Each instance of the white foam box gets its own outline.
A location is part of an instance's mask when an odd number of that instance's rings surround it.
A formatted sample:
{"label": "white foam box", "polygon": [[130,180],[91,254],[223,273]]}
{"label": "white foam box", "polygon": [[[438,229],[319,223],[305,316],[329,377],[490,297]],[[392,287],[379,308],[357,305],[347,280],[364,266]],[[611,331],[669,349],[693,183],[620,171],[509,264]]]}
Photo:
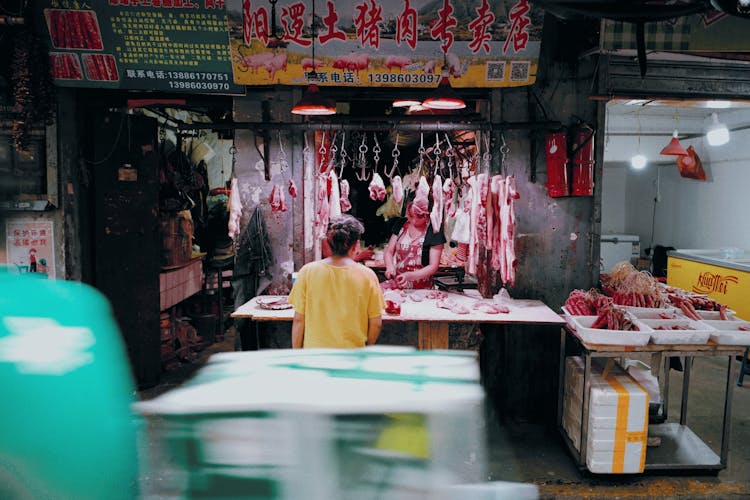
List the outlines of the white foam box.
{"label": "white foam box", "polygon": [[750,346],[750,331],[746,330],[750,328],[750,322],[738,320],[734,321],[720,320],[704,320],[703,322],[715,329],[711,334],[711,339],[721,345],[729,345]]}
{"label": "white foam box", "polygon": [[[592,367],[589,406],[588,427],[586,446],[586,465],[591,472],[612,474],[623,473],[639,473],[643,471],[645,463],[649,397],[647,391],[626,372],[615,364],[609,371],[605,380],[602,376],[603,365],[594,362]],[[579,357],[568,357],[566,361],[566,386],[564,396],[564,428],[575,445],[575,435],[580,432],[580,425],[575,420],[575,415],[580,415],[581,396],[583,392],[583,363]]]}
{"label": "white foam box", "polygon": [[[643,319],[640,321],[653,329],[651,333],[651,342],[655,344],[670,345],[693,344],[706,344],[715,328],[702,321],[698,321],[685,318],[680,318],[676,319]],[[671,329],[674,327],[691,328],[689,329]]]}

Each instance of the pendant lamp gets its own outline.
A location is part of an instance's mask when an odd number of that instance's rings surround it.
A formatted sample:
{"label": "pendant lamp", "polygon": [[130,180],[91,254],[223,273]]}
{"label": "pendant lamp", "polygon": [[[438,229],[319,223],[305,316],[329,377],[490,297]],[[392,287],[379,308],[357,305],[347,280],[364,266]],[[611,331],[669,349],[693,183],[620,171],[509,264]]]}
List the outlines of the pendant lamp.
{"label": "pendant lamp", "polygon": [[676,128],[670,141],[660,152],[661,155],[679,156],[683,156],[687,154],[687,151],[683,148],[679,142],[678,137],[678,132]]}
{"label": "pendant lamp", "polygon": [[429,97],[422,102],[422,106],[433,109],[450,110],[458,110],[466,107],[465,101],[461,99],[452,87],[449,80],[449,70],[447,62],[447,54],[444,50],[444,62],[441,74],[441,78],[438,86]]}
{"label": "pendant lamp", "polygon": [[311,25],[312,49],[312,70],[305,75],[310,83],[302,97],[294,106],[291,111],[291,114],[311,116],[317,116],[332,115],[336,113],[335,100],[323,98],[318,87],[315,83],[318,79],[315,69],[315,44],[317,32],[316,16],[315,11],[315,1],[313,0],[312,5],[312,21]]}
{"label": "pendant lamp", "polygon": [[679,142],[678,137],[678,132],[677,128],[678,122],[678,115],[676,110],[674,117],[675,123],[675,128],[672,137],[670,141],[660,152],[661,155],[682,156],[686,155],[687,151],[683,148]]}
{"label": "pendant lamp", "polygon": [[395,98],[392,103],[392,107],[408,107],[420,105],[422,104],[422,101],[414,98]]}

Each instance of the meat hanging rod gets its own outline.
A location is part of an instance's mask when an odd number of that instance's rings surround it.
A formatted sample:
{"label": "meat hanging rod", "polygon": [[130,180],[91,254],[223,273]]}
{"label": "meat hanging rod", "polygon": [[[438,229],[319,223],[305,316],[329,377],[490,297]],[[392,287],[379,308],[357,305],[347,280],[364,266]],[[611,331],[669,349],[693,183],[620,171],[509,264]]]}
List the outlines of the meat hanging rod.
{"label": "meat hanging rod", "polygon": [[497,123],[481,122],[428,122],[362,121],[352,120],[347,122],[332,123],[328,122],[307,122],[301,123],[279,122],[245,122],[223,123],[201,123],[183,124],[179,125],[179,130],[197,130],[201,129],[222,130],[277,130],[300,131],[304,132],[320,130],[327,131],[389,131],[393,130],[402,131],[427,132],[474,130],[497,131],[518,129],[523,130],[542,129],[556,130],[562,127],[562,123],[555,121],[525,122],[501,122]]}

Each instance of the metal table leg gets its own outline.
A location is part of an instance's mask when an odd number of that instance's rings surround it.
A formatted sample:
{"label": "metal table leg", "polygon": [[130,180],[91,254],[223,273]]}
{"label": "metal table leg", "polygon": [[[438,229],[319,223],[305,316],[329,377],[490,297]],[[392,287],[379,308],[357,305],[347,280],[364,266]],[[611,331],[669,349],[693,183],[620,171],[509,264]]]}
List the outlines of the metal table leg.
{"label": "metal table leg", "polygon": [[683,377],[682,398],[681,402],[680,425],[687,425],[687,410],[689,391],[690,377],[693,360],[693,356],[686,356],[683,369]]}
{"label": "metal table leg", "polygon": [[566,336],[567,334],[565,328],[561,328],[560,349],[559,363],[558,390],[557,420],[558,426],[562,427],[563,423],[563,414],[564,394],[565,382],[564,378],[565,374],[565,352]]}
{"label": "metal table leg", "polygon": [[734,375],[734,356],[730,355],[728,359],[727,380],[726,387],[724,411],[722,435],[721,451],[720,460],[722,465],[726,467],[727,465],[729,447],[729,443],[731,427],[731,417]]}

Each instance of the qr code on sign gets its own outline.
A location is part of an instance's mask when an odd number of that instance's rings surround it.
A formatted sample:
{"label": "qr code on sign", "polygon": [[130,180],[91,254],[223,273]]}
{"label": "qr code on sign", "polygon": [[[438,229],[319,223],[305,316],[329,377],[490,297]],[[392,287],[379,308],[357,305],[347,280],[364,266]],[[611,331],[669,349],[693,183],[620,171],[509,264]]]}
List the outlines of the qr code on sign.
{"label": "qr code on sign", "polygon": [[510,81],[527,81],[529,77],[530,63],[529,61],[524,61],[516,62],[514,61],[510,63]]}
{"label": "qr code on sign", "polygon": [[486,63],[486,81],[500,81],[504,80],[505,66],[505,61],[490,61]]}

